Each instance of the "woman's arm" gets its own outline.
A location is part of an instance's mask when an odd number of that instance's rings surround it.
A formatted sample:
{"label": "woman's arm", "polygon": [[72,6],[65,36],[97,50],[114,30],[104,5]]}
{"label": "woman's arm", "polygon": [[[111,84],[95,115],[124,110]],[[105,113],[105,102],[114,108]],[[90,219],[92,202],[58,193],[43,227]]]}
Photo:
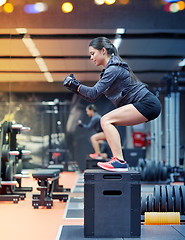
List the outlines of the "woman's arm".
{"label": "woman's arm", "polygon": [[105,70],[105,71],[102,77],[93,87],[89,87],[81,84],[82,85],[78,86],[78,90],[77,91],[79,92],[80,96],[82,96],[91,100],[92,101],[94,101],[102,95],[112,84],[120,73],[118,66],[112,66]]}
{"label": "woman's arm", "polygon": [[93,102],[103,94],[105,90],[109,88],[115,80],[119,74],[120,72],[118,66],[112,66],[105,70],[105,71],[103,75],[100,79],[93,87],[89,87],[82,84],[77,80],[73,77],[67,77],[64,81],[64,86],[68,87],[67,88],[75,93],[79,94],[79,96],[86,100],[90,102]]}

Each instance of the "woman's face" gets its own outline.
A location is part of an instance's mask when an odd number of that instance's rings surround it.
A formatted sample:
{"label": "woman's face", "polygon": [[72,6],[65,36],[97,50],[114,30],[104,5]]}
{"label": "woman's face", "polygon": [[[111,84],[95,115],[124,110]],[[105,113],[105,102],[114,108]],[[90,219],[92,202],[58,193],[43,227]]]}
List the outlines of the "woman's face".
{"label": "woman's face", "polygon": [[103,48],[100,50],[98,50],[96,49],[91,46],[89,47],[90,59],[91,60],[92,60],[96,66],[104,65],[105,59],[105,55],[106,51],[105,48]]}
{"label": "woman's face", "polygon": [[87,108],[86,107],[86,112],[89,117],[92,117],[94,115],[94,111]]}

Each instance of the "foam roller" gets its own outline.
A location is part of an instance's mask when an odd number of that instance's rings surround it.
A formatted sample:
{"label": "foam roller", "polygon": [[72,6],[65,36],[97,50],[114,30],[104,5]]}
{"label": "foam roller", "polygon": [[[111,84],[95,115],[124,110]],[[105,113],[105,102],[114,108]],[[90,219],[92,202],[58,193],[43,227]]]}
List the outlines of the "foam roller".
{"label": "foam roller", "polygon": [[180,212],[145,212],[145,225],[175,225],[180,224]]}

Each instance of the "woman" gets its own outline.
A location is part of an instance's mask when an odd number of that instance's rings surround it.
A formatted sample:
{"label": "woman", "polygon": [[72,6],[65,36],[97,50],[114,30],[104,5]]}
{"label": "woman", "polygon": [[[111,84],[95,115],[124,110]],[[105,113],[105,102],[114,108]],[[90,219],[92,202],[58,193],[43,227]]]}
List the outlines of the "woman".
{"label": "woman", "polygon": [[120,57],[117,50],[110,40],[104,37],[99,37],[92,40],[89,45],[90,58],[96,66],[102,65],[105,69],[102,71],[100,80],[92,87],[88,87],[83,85],[78,81],[72,75],[64,80],[64,86],[76,93],[83,98],[91,102],[95,100],[103,94],[115,105],[116,109],[111,111],[103,116],[101,119],[101,125],[107,141],[112,151],[113,157],[109,162],[103,163],[98,163],[98,166],[106,170],[113,171],[123,172],[128,170],[127,162],[124,160],[122,150],[120,136],[116,128],[117,125],[122,126],[129,126],[138,124],[155,119],[160,114],[161,108],[161,104],[157,97],[150,92],[142,82],[138,80],[129,67]]}
{"label": "woman", "polygon": [[94,129],[96,133],[97,134],[93,134],[90,139],[95,152],[96,153],[90,154],[89,153],[89,157],[90,157],[93,159],[98,159],[107,158],[107,154],[105,153],[101,153],[100,150],[100,143],[101,143],[105,140],[105,136],[101,127],[100,122],[101,117],[100,114],[98,114],[96,107],[94,104],[91,104],[86,107],[86,111],[87,115],[91,118],[90,122],[87,124],[82,123],[82,121],[80,120],[78,121],[78,125],[81,127],[88,129]]}

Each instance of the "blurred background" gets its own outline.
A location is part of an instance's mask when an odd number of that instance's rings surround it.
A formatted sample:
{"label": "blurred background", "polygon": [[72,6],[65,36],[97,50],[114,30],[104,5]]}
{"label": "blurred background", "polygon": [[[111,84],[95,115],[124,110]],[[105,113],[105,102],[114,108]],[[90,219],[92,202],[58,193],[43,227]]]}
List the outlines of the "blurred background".
{"label": "blurred background", "polygon": [[[82,171],[85,169],[85,161],[87,157],[93,150],[89,139],[93,132],[78,127],[76,122],[80,119],[85,123],[89,123],[89,118],[86,114],[85,107],[89,104],[63,87],[63,80],[69,73],[74,73],[75,77],[85,85],[92,86],[98,81],[101,68],[95,66],[89,59],[88,44],[94,37],[103,36],[108,37],[117,47],[121,56],[130,66],[139,79],[147,84],[148,88],[160,98],[163,108],[160,135],[161,160],[166,161],[165,157],[166,145],[165,139],[167,135],[165,122],[166,116],[165,97],[170,96],[172,92],[179,93],[179,109],[178,113],[179,119],[179,126],[177,130],[179,134],[178,151],[180,152],[179,159],[183,165],[185,139],[184,135],[185,108],[184,104],[185,80],[185,74],[184,70],[185,60],[185,1],[157,0],[68,0],[44,0],[39,2],[32,0],[0,0],[0,121],[6,120],[21,124],[32,129],[29,133],[18,136],[18,143],[31,151],[31,159],[23,164],[24,168],[46,167],[51,163],[64,163],[67,170],[78,169]],[[140,126],[130,127],[120,127],[119,130],[122,137],[122,144],[124,148],[130,148],[145,149],[147,158],[152,158],[151,139],[153,132],[151,122]],[[95,102],[98,112],[102,115],[114,108],[106,98],[102,97]]]}

